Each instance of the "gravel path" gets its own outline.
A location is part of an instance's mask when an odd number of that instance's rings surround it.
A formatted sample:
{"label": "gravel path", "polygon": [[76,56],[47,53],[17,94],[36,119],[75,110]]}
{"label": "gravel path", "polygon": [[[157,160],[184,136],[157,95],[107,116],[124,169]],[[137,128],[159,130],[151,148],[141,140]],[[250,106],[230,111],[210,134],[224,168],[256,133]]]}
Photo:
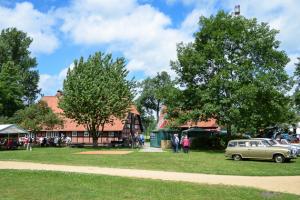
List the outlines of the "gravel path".
{"label": "gravel path", "polygon": [[220,184],[237,186],[241,186],[252,187],[275,192],[283,192],[295,194],[300,195],[300,176],[241,176],[219,175],[198,174],[194,173],[169,172],[159,171],[145,170],[129,169],[109,168],[86,166],[70,166],[66,165],[44,164],[25,162],[4,161],[0,161],[0,169],[12,169],[35,170],[60,171],[67,172],[72,172],[92,174],[98,174],[116,176],[129,177],[140,178],[155,179],[173,181],[180,181],[196,183],[207,184]]}

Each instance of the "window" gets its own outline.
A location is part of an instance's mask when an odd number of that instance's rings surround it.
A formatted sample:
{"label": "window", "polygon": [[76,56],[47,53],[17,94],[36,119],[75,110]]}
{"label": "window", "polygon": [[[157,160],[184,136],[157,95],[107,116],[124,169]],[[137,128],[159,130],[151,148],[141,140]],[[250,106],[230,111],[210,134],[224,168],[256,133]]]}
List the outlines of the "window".
{"label": "window", "polygon": [[241,147],[246,147],[246,143],[244,142],[238,142],[238,145]]}
{"label": "window", "polygon": [[260,142],[259,145],[260,146],[272,146],[266,141],[264,140]]}
{"label": "window", "polygon": [[85,131],[84,133],[84,137],[89,137],[89,132]]}
{"label": "window", "polygon": [[273,140],[267,140],[270,145],[272,146],[278,144]]}
{"label": "window", "polygon": [[77,135],[77,131],[72,131],[72,137],[76,137]]}
{"label": "window", "polygon": [[229,142],[228,145],[228,147],[235,147],[237,144],[237,142]]}
{"label": "window", "polygon": [[270,143],[273,145],[281,144],[276,140],[270,140]]}
{"label": "window", "polygon": [[251,141],[250,144],[251,147],[257,147],[258,145],[258,141]]}
{"label": "window", "polygon": [[109,132],[108,135],[110,137],[114,137],[115,136],[114,132]]}
{"label": "window", "polygon": [[60,136],[59,135],[59,132],[55,131],[54,133],[53,131],[53,136],[56,137]]}
{"label": "window", "polygon": [[135,125],[135,129],[140,129],[140,126],[139,125]]}

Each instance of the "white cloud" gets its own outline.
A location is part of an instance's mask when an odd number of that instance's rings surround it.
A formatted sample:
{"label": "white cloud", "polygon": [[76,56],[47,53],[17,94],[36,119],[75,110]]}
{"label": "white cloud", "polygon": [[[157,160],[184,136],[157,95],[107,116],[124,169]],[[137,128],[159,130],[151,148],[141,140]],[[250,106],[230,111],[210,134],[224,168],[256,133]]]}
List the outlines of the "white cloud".
{"label": "white cloud", "polygon": [[27,2],[17,3],[14,8],[9,8],[0,6],[0,29],[8,28],[11,27],[15,27],[23,31],[28,33],[29,36],[33,38],[33,42],[30,47],[30,50],[34,53],[51,53],[59,46],[59,42],[56,36],[53,32],[53,27],[55,23],[55,19],[51,16],[50,12],[45,14],[40,12],[34,8],[32,4]]}
{"label": "white cloud", "polygon": [[297,57],[299,57],[299,54],[291,54],[289,55],[290,61],[287,65],[285,69],[289,75],[293,75],[294,72],[296,67],[295,63],[298,63],[298,61]]}
{"label": "white cloud", "polygon": [[194,11],[189,15],[193,17],[193,12],[202,11],[202,15],[208,16],[215,13],[217,10],[215,9],[223,9],[226,11],[233,11],[235,5],[240,5],[241,9],[241,14],[248,18],[257,18],[259,22],[268,22],[271,28],[276,29],[280,31],[277,37],[281,43],[280,48],[286,51],[291,60],[291,62],[287,65],[286,69],[289,74],[292,74],[295,68],[294,62],[295,58],[300,56],[300,42],[299,38],[300,34],[300,23],[296,20],[300,19],[300,14],[299,10],[300,6],[300,0],[271,0],[273,1],[265,0],[246,0],[248,1],[232,0],[221,1],[213,0],[175,0],[171,2],[181,2],[183,5],[192,6],[194,7]]}
{"label": "white cloud", "polygon": [[[168,16],[145,2],[141,4],[136,0],[74,0],[68,7],[60,8],[56,10],[52,13],[56,19],[61,20],[62,24],[59,29],[75,43],[81,45],[98,47],[102,45],[106,46],[109,52],[117,52],[122,54],[128,61],[127,68],[132,71],[142,71],[147,75],[153,75],[163,70],[167,71],[174,75],[174,72],[170,70],[169,61],[176,59],[176,43],[182,42],[188,42],[193,40],[192,34],[200,28],[197,23],[201,15],[208,16],[216,13],[219,8],[229,11],[233,9],[236,4],[241,4],[241,14],[249,18],[257,17],[259,22],[268,22],[272,28],[281,30],[277,38],[282,42],[281,48],[288,52],[291,60],[286,69],[289,74],[292,74],[295,68],[293,63],[296,57],[300,55],[300,41],[298,38],[300,34],[300,25],[297,21],[300,17],[300,12],[297,10],[300,6],[300,1],[292,0],[280,1],[282,0],[275,0],[271,2],[266,0],[250,0],[241,2],[237,0],[220,1],[214,0],[166,0],[170,5],[180,2],[184,5],[194,8],[186,17],[178,28],[172,28],[172,19]],[[52,90],[50,94],[54,94],[57,89],[62,87],[63,75],[50,75],[42,74],[40,86],[48,91]],[[50,33],[49,35],[55,36],[51,31],[51,26],[55,23],[45,15],[33,9],[31,4],[31,9],[40,14],[36,16],[43,16],[48,31],[40,31],[39,25],[41,17],[33,17],[31,18],[38,21],[36,33]],[[4,22],[0,18],[0,25]]]}
{"label": "white cloud", "polygon": [[55,95],[56,91],[63,88],[63,81],[66,77],[68,69],[73,69],[74,65],[74,62],[67,67],[63,69],[59,72],[59,74],[54,75],[44,74],[40,74],[39,88],[43,89],[42,90],[41,93],[45,95]]}
{"label": "white cloud", "polygon": [[172,20],[166,15],[155,8],[148,4],[139,5],[137,1],[133,0],[115,0],[111,1],[105,0],[101,1],[91,0],[85,1],[79,0],[73,2],[70,7],[57,10],[56,15],[63,20],[61,31],[70,36],[75,43],[83,45],[107,45],[110,51],[122,53],[128,61],[128,70],[144,71],[146,75],[153,75],[160,71],[165,70],[170,71],[169,63],[171,59],[176,59],[176,44],[182,41],[187,42],[191,40],[195,27],[188,23],[195,18],[195,13],[186,20],[182,27],[177,29],[170,27]]}
{"label": "white cloud", "polygon": [[[300,32],[300,23],[296,20],[300,18],[300,14],[299,10],[300,6],[300,1],[296,0],[287,0],[283,1],[279,0],[273,0],[272,2],[268,1],[256,0],[251,0],[249,1],[244,1],[240,3],[241,7],[241,14],[247,17],[256,17],[259,21],[268,22],[272,28],[279,30],[278,38],[281,42],[281,47],[289,53],[293,53],[300,51],[300,42],[299,38]],[[238,4],[238,1],[232,1],[226,5],[233,7],[234,4]]]}

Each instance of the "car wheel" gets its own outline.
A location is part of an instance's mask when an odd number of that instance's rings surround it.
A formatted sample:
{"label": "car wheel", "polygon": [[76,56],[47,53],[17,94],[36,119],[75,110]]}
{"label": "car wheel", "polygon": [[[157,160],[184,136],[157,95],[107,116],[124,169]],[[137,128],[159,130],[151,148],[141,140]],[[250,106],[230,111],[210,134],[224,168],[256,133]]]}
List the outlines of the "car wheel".
{"label": "car wheel", "polygon": [[275,162],[278,163],[283,163],[285,159],[284,156],[277,154],[279,155],[275,155],[274,158]]}
{"label": "car wheel", "polygon": [[236,154],[232,156],[233,158],[233,160],[238,161],[242,160],[242,157],[240,155]]}

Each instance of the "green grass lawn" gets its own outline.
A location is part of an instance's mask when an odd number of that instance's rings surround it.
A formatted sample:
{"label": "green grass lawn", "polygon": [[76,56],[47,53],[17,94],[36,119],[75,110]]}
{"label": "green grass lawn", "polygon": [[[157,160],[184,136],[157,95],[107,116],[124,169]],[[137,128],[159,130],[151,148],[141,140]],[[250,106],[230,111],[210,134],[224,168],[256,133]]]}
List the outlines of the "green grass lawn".
{"label": "green grass lawn", "polygon": [[174,200],[185,199],[192,200],[207,199],[237,200],[239,199],[248,200],[268,199],[272,200],[287,199],[291,200],[300,198],[299,196],[287,194],[268,192],[251,188],[213,185],[205,185],[177,182],[169,182],[153,180],[126,178],[106,176],[56,172],[32,171],[0,170],[0,187],[1,189],[0,200],[12,200],[16,199],[29,200],[50,200],[54,199],[65,200],[88,200],[92,199],[111,200],[118,200],[122,199],[135,200],[166,200],[170,199]]}
{"label": "green grass lawn", "polygon": [[218,174],[241,175],[265,175],[269,176],[274,175],[300,175],[300,159],[294,160],[289,163],[278,164],[271,161],[235,161],[226,159],[223,152],[213,151],[201,151],[199,152],[193,151],[188,154],[179,153],[175,154],[171,152],[157,153],[141,153],[136,151],[130,154],[124,155],[79,155],[74,153],[82,151],[89,151],[94,149],[62,148],[34,148],[32,152],[23,150],[5,151],[0,151],[0,160],[30,161],[32,162],[77,165],[107,167],[130,168],[155,170],[172,171],[197,173]]}

